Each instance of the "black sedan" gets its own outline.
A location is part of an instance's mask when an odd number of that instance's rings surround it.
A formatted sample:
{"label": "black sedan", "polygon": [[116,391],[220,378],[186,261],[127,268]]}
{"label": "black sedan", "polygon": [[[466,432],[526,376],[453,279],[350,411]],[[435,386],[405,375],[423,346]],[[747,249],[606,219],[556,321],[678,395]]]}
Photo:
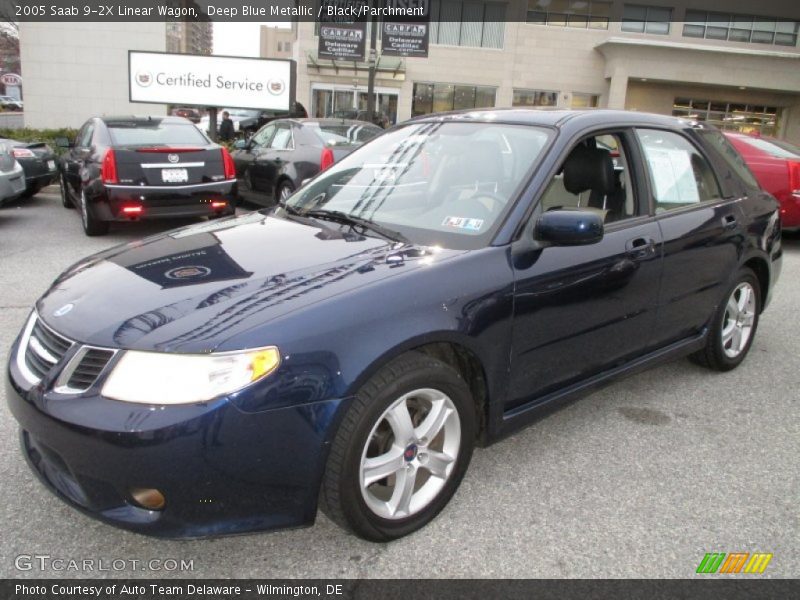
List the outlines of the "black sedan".
{"label": "black sedan", "polygon": [[56,155],[50,147],[44,142],[35,142],[29,143],[0,138],[0,143],[4,143],[11,148],[13,155],[22,167],[25,175],[26,187],[22,197],[31,197],[55,180],[58,174],[58,160]]}
{"label": "black sedan", "polygon": [[323,171],[366,142],[383,133],[381,128],[366,122],[337,119],[280,119],[266,125],[247,141],[241,140],[235,144],[233,155],[241,195],[247,201],[268,206],[287,198],[308,179]]}
{"label": "black sedan", "polygon": [[233,214],[237,195],[234,163],[227,149],[211,142],[200,130],[186,119],[178,117],[104,117],[88,119],[73,142],[63,139],[58,142],[69,149],[64,159],[61,180],[62,203],[66,208],[80,207],[84,231],[88,236],[107,234],[110,222],[173,217],[212,217]]}

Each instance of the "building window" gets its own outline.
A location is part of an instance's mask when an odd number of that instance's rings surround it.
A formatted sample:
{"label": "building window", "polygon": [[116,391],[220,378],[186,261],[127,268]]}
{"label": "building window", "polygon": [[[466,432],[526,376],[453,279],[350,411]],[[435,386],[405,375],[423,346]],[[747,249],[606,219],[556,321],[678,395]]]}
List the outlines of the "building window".
{"label": "building window", "polygon": [[535,90],[525,89],[513,89],[512,107],[527,107],[556,106],[558,99],[558,92],[554,91]]}
{"label": "building window", "polygon": [[444,45],[503,49],[506,9],[506,4],[502,3],[462,0],[430,0],[430,43]]}
{"label": "building window", "polygon": [[571,108],[596,108],[599,103],[599,96],[590,94],[580,93],[572,93]]}
{"label": "building window", "polygon": [[778,111],[777,107],[752,104],[713,101],[687,98],[675,98],[672,115],[696,121],[706,121],[721,129],[752,133],[756,132],[764,135],[773,136],[777,133]]}
{"label": "building window", "polygon": [[439,83],[415,83],[413,88],[412,117],[437,112],[443,112],[452,110],[495,107],[496,88],[492,87]]}
{"label": "building window", "polygon": [[691,10],[687,10],[683,31],[683,37],[690,37],[787,46],[797,46],[800,23],[794,21],[778,20],[770,20],[766,17],[741,15]]}
{"label": "building window", "polygon": [[665,7],[647,6],[627,4],[623,8],[622,30],[628,32],[655,34],[665,35],[669,34],[670,24],[672,9]]}
{"label": "building window", "polygon": [[609,18],[611,10],[611,2],[606,0],[528,0],[527,23],[555,26],[600,29],[608,29]]}

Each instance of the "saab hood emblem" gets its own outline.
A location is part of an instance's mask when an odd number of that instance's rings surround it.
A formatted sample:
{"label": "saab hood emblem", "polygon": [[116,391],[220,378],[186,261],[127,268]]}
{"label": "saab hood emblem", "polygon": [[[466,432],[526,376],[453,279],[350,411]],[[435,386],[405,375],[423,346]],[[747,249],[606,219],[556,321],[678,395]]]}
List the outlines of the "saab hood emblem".
{"label": "saab hood emblem", "polygon": [[54,317],[60,317],[65,315],[71,311],[74,307],[74,304],[68,303],[54,311],[53,314]]}
{"label": "saab hood emblem", "polygon": [[168,161],[171,163],[175,163],[179,162],[180,159],[178,155],[176,154],[169,154],[168,157]]}

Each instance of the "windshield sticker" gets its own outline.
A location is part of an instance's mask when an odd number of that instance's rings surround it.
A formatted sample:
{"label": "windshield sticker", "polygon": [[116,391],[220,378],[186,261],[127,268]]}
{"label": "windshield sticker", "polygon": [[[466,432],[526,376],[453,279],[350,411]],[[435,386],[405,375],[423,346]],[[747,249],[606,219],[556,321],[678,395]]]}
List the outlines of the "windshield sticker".
{"label": "windshield sticker", "polygon": [[447,227],[451,227],[473,231],[479,231],[483,227],[484,221],[483,219],[468,218],[448,216],[443,220],[442,226]]}

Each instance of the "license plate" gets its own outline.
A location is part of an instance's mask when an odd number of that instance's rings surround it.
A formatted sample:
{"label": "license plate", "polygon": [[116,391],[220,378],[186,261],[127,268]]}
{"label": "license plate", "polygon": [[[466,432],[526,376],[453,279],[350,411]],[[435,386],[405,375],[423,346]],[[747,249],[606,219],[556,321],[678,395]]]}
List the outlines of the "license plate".
{"label": "license plate", "polygon": [[47,163],[48,169],[51,171],[55,171],[56,169],[56,164],[54,160],[49,160]]}
{"label": "license plate", "polygon": [[168,183],[173,183],[188,182],[188,173],[187,169],[162,169],[162,178],[163,182]]}

